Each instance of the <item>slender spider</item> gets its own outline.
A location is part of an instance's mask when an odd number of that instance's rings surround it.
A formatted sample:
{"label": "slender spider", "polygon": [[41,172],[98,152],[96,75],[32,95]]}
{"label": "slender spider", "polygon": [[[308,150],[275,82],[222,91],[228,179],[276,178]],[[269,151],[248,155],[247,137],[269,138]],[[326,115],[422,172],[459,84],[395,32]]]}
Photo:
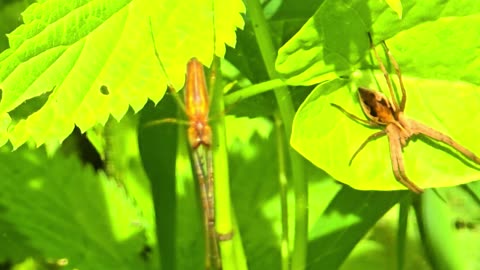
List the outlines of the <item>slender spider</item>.
{"label": "slender spider", "polygon": [[359,87],[358,90],[360,103],[363,111],[369,120],[362,119],[348,112],[338,105],[330,103],[350,118],[368,126],[375,127],[386,126],[383,130],[377,132],[369,136],[354,153],[349,163],[350,165],[357,154],[371,141],[385,135],[388,137],[392,169],[396,180],[415,193],[420,193],[424,191],[410,180],[405,173],[404,163],[402,151],[411,137],[415,135],[421,134],[446,144],[457,150],[466,157],[480,165],[480,158],[472,152],[452,139],[452,138],[430,127],[415,120],[406,117],[404,113],[406,102],[406,94],[399,66],[383,40],[383,46],[395,70],[399,82],[402,95],[400,104],[396,101],[391,81],[388,73],[374,46],[370,33],[368,33],[371,49],[372,49],[386,80],[391,98],[391,101],[381,92]]}

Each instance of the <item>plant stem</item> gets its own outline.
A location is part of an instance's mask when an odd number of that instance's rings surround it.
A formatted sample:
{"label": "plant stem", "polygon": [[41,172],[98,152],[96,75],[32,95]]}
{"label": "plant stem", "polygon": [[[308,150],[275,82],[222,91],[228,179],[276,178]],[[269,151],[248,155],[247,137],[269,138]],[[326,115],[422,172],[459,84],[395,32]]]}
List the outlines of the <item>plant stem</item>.
{"label": "plant stem", "polygon": [[266,92],[278,87],[286,86],[286,84],[283,80],[279,79],[275,79],[256,84],[250,86],[234,92],[225,96],[225,104],[228,106],[247,98]]}
{"label": "plant stem", "polygon": [[285,164],[286,164],[285,155],[285,133],[282,129],[282,123],[279,115],[277,111],[274,117],[275,119],[277,139],[277,148],[279,168],[278,180],[279,180],[280,193],[282,224],[282,237],[281,246],[282,266],[282,270],[289,270],[290,254],[289,250],[290,246],[289,244],[288,215],[288,204],[287,197],[288,189],[287,174]]}
{"label": "plant stem", "polygon": [[238,258],[238,254],[243,254],[243,249],[238,245],[234,244],[233,239],[225,240],[221,239],[224,235],[238,238],[239,230],[233,230],[232,211],[230,196],[228,156],[226,146],[226,136],[224,116],[223,112],[224,110],[223,88],[218,84],[221,80],[217,77],[222,74],[216,70],[219,70],[219,59],[215,56],[211,71],[215,79],[211,81],[210,89],[212,97],[211,108],[211,114],[218,115],[218,118],[211,124],[213,135],[213,141],[212,146],[214,166],[215,190],[215,195],[216,231],[220,237],[220,247],[223,269],[227,270],[234,269],[247,269],[246,265],[246,261]]}
{"label": "plant stem", "polygon": [[[308,201],[307,186],[304,175],[303,161],[300,155],[294,151],[290,146],[289,152],[295,197],[295,229],[294,248],[292,254],[292,260],[291,269],[304,269],[306,264],[306,259],[308,239],[308,218],[307,205]],[[269,75],[270,79],[275,79],[280,78],[275,69],[275,63],[276,53],[264,14],[259,0],[246,0],[247,12],[250,16],[255,34],[266,69]],[[290,138],[292,128],[292,124],[295,112],[289,91],[286,86],[274,88],[274,93],[278,104],[281,117],[284,126],[286,138]]]}

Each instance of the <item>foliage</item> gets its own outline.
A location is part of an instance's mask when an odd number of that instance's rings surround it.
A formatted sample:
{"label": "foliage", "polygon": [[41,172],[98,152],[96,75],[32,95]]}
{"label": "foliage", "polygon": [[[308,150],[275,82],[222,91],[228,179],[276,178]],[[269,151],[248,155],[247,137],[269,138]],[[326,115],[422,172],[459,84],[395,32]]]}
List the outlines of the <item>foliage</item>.
{"label": "foliage", "polygon": [[[221,70],[217,75],[218,85],[212,88],[211,123],[214,131],[217,231],[233,230],[233,239],[221,242],[224,269],[385,269],[389,268],[448,269],[478,269],[479,255],[462,252],[462,246],[477,251],[480,192],[478,183],[480,169],[451,149],[424,139],[412,140],[405,149],[406,172],[415,183],[430,190],[420,196],[413,196],[392,177],[386,137],[369,143],[349,167],[348,160],[363,140],[375,131],[348,119],[328,103],[335,103],[363,118],[356,94],[357,86],[386,91],[384,79],[370,53],[366,32],[372,33],[376,45],[384,39],[401,67],[408,94],[406,114],[448,134],[479,155],[476,137],[480,132],[478,63],[480,34],[469,30],[480,18],[480,5],[471,1],[398,1],[274,0],[261,3],[256,0],[149,1],[143,0],[38,0],[22,13],[23,24],[15,20],[29,1],[0,1],[1,31],[8,33],[9,48],[0,53],[0,142],[3,146],[0,156],[0,242],[0,269],[203,269],[204,258],[201,211],[182,122],[149,126],[154,119],[184,119],[184,113],[166,91],[167,85],[179,90],[184,83],[185,63],[195,56],[207,67],[220,58]],[[388,211],[400,201],[400,212]],[[412,203],[416,215],[407,211]],[[453,224],[468,224],[461,228]]]}
{"label": "foliage", "polygon": [[[371,32],[375,41],[388,39],[388,46],[400,65],[407,90],[407,102],[406,115],[429,125],[448,134],[474,152],[479,153],[480,149],[476,141],[477,128],[471,129],[458,120],[469,119],[474,123],[480,121],[477,114],[472,114],[479,105],[479,80],[474,76],[480,64],[475,56],[478,52],[473,44],[480,36],[470,35],[461,45],[464,56],[458,56],[458,49],[452,49],[465,34],[459,30],[479,19],[477,13],[480,7],[471,6],[466,14],[457,10],[462,6],[456,2],[446,2],[434,10],[429,4],[404,4],[404,14],[410,14],[401,20],[387,7],[368,6],[359,1],[351,5],[334,3],[327,1],[296,35],[280,51],[276,67],[286,75],[295,74],[290,80],[297,84],[319,82],[334,75],[329,74],[347,75],[358,66],[362,70],[371,68],[360,61],[368,52],[368,40],[365,32]],[[369,144],[349,167],[348,162],[357,148],[374,131],[354,122],[328,103],[336,103],[358,116],[363,117],[355,95],[358,86],[387,90],[382,75],[372,78],[369,72],[358,72],[352,86],[337,81],[318,86],[300,108],[294,123],[292,146],[315,164],[340,181],[360,189],[392,190],[401,188],[391,173],[387,139],[383,138]],[[435,149],[429,140],[411,141],[405,151],[406,169],[409,177],[422,187],[442,187],[474,181],[480,177],[478,168],[465,166],[465,162],[449,151]],[[307,48],[302,44],[317,44],[324,40],[324,45]],[[338,35],[347,31],[350,41]],[[322,122],[324,129],[310,128]],[[290,63],[317,63],[292,66]],[[342,22],[334,27],[328,27],[332,22]],[[424,13],[433,17],[426,20]],[[316,61],[323,56],[325,61]],[[420,25],[420,18],[426,21]],[[389,38],[401,30],[400,34]]]}

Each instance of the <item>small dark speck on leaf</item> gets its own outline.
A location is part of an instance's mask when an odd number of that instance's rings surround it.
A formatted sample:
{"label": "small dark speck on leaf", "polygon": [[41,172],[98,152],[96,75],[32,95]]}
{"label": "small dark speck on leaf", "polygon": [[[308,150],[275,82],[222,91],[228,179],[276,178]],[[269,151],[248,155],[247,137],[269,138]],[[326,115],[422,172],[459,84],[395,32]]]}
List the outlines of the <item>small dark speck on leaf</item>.
{"label": "small dark speck on leaf", "polygon": [[106,85],[102,85],[100,88],[100,92],[104,95],[109,95],[109,91],[107,86]]}

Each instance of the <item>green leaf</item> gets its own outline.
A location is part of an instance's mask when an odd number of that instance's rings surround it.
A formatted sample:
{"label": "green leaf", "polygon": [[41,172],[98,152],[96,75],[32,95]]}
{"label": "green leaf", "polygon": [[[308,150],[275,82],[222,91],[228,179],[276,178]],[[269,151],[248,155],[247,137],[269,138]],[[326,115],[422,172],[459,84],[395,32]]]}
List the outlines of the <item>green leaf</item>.
{"label": "green leaf", "polygon": [[390,7],[390,8],[398,14],[399,19],[403,19],[402,18],[403,13],[402,4],[400,0],[385,0],[385,1]]}
{"label": "green leaf", "polygon": [[[464,247],[469,245],[469,243],[475,243],[476,241],[461,242],[460,234],[456,231],[452,221],[452,213],[444,200],[437,195],[433,190],[429,190],[422,195],[420,204],[417,210],[421,218],[420,229],[426,250],[433,268],[442,270],[465,269],[475,269],[466,266],[471,262],[470,260],[474,254],[464,255],[469,249],[465,250]],[[473,246],[472,248],[477,248]]]}
{"label": "green leaf", "polygon": [[368,231],[375,223],[381,217],[406,193],[402,192],[364,192],[352,189],[347,186],[343,186],[343,188],[336,194],[320,217],[315,220],[315,224],[310,231],[310,239],[307,269],[338,269],[350,253],[357,243]]}
{"label": "green leaf", "polygon": [[[400,201],[383,215],[368,231],[362,239],[355,247],[348,256],[339,269],[344,270],[370,269],[372,270],[395,269],[400,270],[398,261],[401,255],[398,250],[400,242],[404,242],[404,249],[407,253],[404,262],[404,269],[432,270],[425,256],[424,247],[418,231],[419,229],[415,215],[415,211],[408,211],[408,223],[403,225],[401,220],[407,221],[401,217],[402,209],[399,216],[400,203],[411,200],[412,194],[405,194],[408,192],[401,192],[406,195],[401,195]],[[380,206],[390,201],[387,197],[399,193],[383,192],[377,192],[377,194],[386,194],[382,201],[370,204],[368,208],[372,207],[375,212],[376,206]],[[398,233],[402,228],[407,230],[402,238]],[[403,237],[407,241],[401,241]]]}
{"label": "green leaf", "polygon": [[126,195],[125,191],[114,182],[101,174],[96,175],[91,168],[82,166],[78,160],[58,155],[50,159],[40,150],[26,152],[22,151],[0,155],[3,166],[0,172],[0,227],[3,245],[0,249],[0,261],[7,259],[18,261],[30,256],[51,260],[66,259],[70,268],[85,269],[129,269],[146,266],[140,255],[145,242],[143,219]]}
{"label": "green leaf", "polygon": [[[191,267],[196,264],[202,264],[204,255],[203,246],[203,234],[198,197],[195,192],[195,182],[186,162],[186,147],[178,148],[179,130],[186,128],[176,123],[171,124],[167,123],[151,126],[146,126],[152,121],[160,119],[177,118],[177,110],[175,100],[169,94],[156,106],[150,103],[142,110],[140,119],[138,143],[144,169],[149,178],[155,207],[157,241],[162,269],[179,269]],[[183,260],[182,253],[192,254],[188,260]],[[189,230],[185,230],[183,225],[188,222]],[[180,163],[184,165],[181,169],[175,167]],[[177,163],[177,159],[182,161]],[[193,252],[195,248],[198,252]]]}
{"label": "green leaf", "polygon": [[[106,163],[106,170],[108,174],[114,176],[117,182],[124,187],[128,194],[135,202],[136,207],[141,211],[146,227],[146,236],[149,246],[156,250],[157,241],[155,231],[156,225],[154,207],[151,193],[152,189],[145,171],[140,157],[138,141],[139,137],[138,130],[138,122],[137,115],[133,115],[132,111],[129,111],[123,119],[119,122],[110,119],[102,133],[104,134],[98,134],[101,132],[93,133],[96,129],[91,129],[91,135],[87,137],[92,143],[92,138],[105,149],[96,148],[99,152],[104,149],[104,159]],[[161,226],[166,222],[157,222]],[[159,259],[152,256],[154,260]]]}
{"label": "green leaf", "polygon": [[[280,244],[282,240],[282,219],[287,219],[289,227],[290,248],[293,244],[294,230],[294,209],[295,198],[292,190],[289,191],[287,200],[288,210],[288,217],[282,217],[281,203],[278,168],[278,144],[277,139],[279,128],[274,128],[272,123],[263,118],[239,118],[227,117],[229,160],[231,164],[243,164],[239,166],[232,166],[230,170],[232,190],[232,196],[235,212],[245,249],[246,256],[249,262],[249,269],[281,269],[281,259],[288,254],[282,254]],[[341,186],[332,180],[328,175],[307,163],[305,175],[308,177],[309,193],[314,195],[309,197],[308,205],[309,209],[309,228],[312,228]],[[264,166],[267,159],[269,166]],[[315,194],[322,194],[320,199]]]}
{"label": "green leaf", "polygon": [[[468,46],[467,40],[478,39],[478,35],[467,31],[468,27],[475,25],[480,9],[480,2],[466,4],[458,1],[402,1],[403,7],[403,19],[399,19],[397,14],[383,1],[372,0],[368,1],[359,0],[349,1],[325,0],[314,15],[293,38],[288,41],[279,51],[276,63],[276,69],[287,78],[289,83],[295,85],[309,85],[332,79],[340,75],[348,75],[354,70],[369,48],[366,33],[371,32],[375,40],[385,40],[400,32],[425,24],[424,29],[428,29],[419,38],[405,43],[411,49],[429,50],[431,54],[437,50],[449,50],[448,56],[454,52],[458,54],[459,45]],[[437,57],[430,55],[430,61],[441,61],[443,55],[439,51]],[[413,63],[417,63],[424,58],[415,57]],[[441,40],[446,43],[438,47],[437,40]],[[452,28],[446,27],[449,23],[453,23]],[[436,29],[436,25],[441,25],[441,29]],[[415,42],[424,43],[416,46]],[[474,48],[473,42],[469,48]],[[471,68],[467,71],[474,73]],[[413,53],[411,57],[417,56]]]}
{"label": "green leaf", "polygon": [[[98,123],[104,124],[110,115],[118,119],[122,118],[130,105],[134,111],[140,110],[149,98],[157,103],[163,95],[168,81],[179,90],[183,84],[186,62],[192,57],[198,57],[204,64],[209,65],[214,54],[223,57],[226,45],[235,46],[235,28],[244,26],[240,13],[245,11],[243,4],[240,0],[224,1],[216,0],[194,1],[133,1],[129,0],[109,1],[104,0],[94,1],[79,0],[71,1],[49,0],[31,5],[23,14],[24,24],[9,35],[10,48],[0,55],[0,88],[3,94],[0,106],[0,114],[10,112],[25,101],[51,91],[49,98],[43,107],[26,118],[12,122],[10,140],[16,148],[30,138],[38,145],[51,141],[61,141],[70,133],[76,124],[83,132]],[[155,56],[152,44],[152,34],[155,38],[160,57],[167,74],[165,75]]]}
{"label": "green leaf", "polygon": [[[378,130],[366,127],[349,118],[329,103],[335,103],[357,116],[366,119],[357,100],[355,87],[348,88],[343,80],[336,80],[318,86],[305,101],[300,108],[295,118],[291,141],[292,146],[313,163],[324,170],[336,179],[357,189],[368,190],[387,190],[406,189],[403,185],[396,181],[392,173],[388,140],[386,136],[380,138],[367,144],[349,166],[350,158],[366,138]],[[420,79],[404,76],[404,82],[407,89],[421,89],[425,91],[409,91],[407,102],[406,115],[449,135],[457,141],[475,153],[480,153],[480,145],[476,142],[479,132],[478,127],[457,124],[460,119],[469,119],[473,123],[480,122],[480,115],[472,113],[480,106],[479,88],[475,85],[458,82]],[[474,181],[480,179],[480,170],[473,166],[458,153],[444,145],[423,139],[411,140],[404,150],[406,172],[410,179],[423,188],[451,186]],[[362,84],[362,86],[373,88],[374,84]],[[383,76],[377,73],[377,79],[381,80]]]}
{"label": "green leaf", "polygon": [[[476,138],[480,133],[480,128],[474,124],[480,121],[480,117],[476,112],[480,104],[480,80],[477,75],[480,69],[480,54],[475,45],[480,39],[480,34],[465,33],[467,27],[480,21],[480,14],[462,16],[471,10],[458,10],[455,17],[452,12],[453,6],[446,6],[444,12],[449,17],[442,17],[435,21],[416,25],[386,41],[402,71],[407,91],[406,115],[446,134],[479,156],[480,148]],[[359,106],[356,91],[358,86],[368,87],[372,89],[387,91],[382,74],[376,73],[376,79],[382,86],[372,83],[373,79],[365,70],[354,73],[353,84],[347,86],[347,82],[335,81],[317,87],[300,108],[295,119],[291,143],[305,157],[340,181],[358,189],[391,190],[405,188],[394,180],[390,162],[388,140],[384,137],[369,143],[359,154],[349,167],[349,159],[364,140],[379,129],[367,128],[352,120],[330,105],[335,103],[357,116],[366,119]],[[447,146],[424,139],[420,136],[419,140],[411,140],[404,151],[406,173],[412,181],[424,188],[456,185],[480,179],[480,170],[459,154]],[[404,20],[409,21],[409,13],[405,12]],[[367,38],[361,38],[362,42],[368,44]],[[380,39],[374,34],[374,40]]]}
{"label": "green leaf", "polygon": [[[228,134],[229,164],[243,164],[239,166],[231,166],[229,172],[231,179],[231,195],[237,221],[248,262],[249,269],[280,269],[281,257],[279,244],[281,237],[281,216],[279,196],[278,174],[278,157],[275,148],[275,140],[272,123],[266,119],[258,118],[253,119],[228,117],[226,122]],[[269,167],[264,165],[264,160],[270,161]]]}
{"label": "green leaf", "polygon": [[479,246],[480,233],[477,228],[480,212],[478,199],[473,194],[478,187],[478,182],[469,184],[467,189],[466,186],[437,189],[436,192],[427,192],[422,197],[417,209],[418,213],[421,218],[420,229],[426,250],[430,260],[435,269],[477,269],[480,264],[480,256],[475,252]]}
{"label": "green leaf", "polygon": [[9,33],[13,30],[19,25],[21,24],[21,13],[27,6],[31,4],[35,0],[28,0],[24,1],[4,1],[0,2],[0,52],[8,48],[8,40],[6,35],[3,34]]}

